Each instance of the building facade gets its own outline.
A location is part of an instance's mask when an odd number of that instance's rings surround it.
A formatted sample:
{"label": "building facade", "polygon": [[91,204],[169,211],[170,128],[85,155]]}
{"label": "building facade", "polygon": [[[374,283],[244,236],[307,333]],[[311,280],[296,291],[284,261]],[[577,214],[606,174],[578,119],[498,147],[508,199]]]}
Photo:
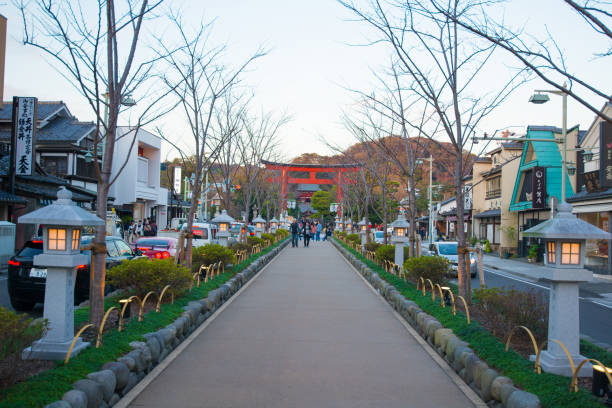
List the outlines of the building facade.
{"label": "building facade", "polygon": [[167,207],[168,201],[168,190],[160,187],[161,149],[161,138],[141,128],[137,129],[128,127],[118,127],[113,162],[111,179],[117,177],[110,189],[110,195],[114,197],[114,207],[120,216],[130,216],[135,220],[150,218],[156,221],[158,228],[166,228],[168,221]]}

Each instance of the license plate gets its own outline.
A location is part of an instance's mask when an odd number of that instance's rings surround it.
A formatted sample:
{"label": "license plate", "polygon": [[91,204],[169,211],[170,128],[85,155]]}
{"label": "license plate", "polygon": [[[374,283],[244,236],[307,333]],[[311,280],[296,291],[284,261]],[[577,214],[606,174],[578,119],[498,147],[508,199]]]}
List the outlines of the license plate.
{"label": "license plate", "polygon": [[41,268],[32,268],[29,276],[35,278],[46,278],[47,276],[47,269]]}

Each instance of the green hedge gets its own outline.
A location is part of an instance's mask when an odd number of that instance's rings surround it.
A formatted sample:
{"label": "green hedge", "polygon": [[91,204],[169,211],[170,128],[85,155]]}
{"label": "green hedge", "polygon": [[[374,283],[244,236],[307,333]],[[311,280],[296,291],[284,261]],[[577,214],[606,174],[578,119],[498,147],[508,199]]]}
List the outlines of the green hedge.
{"label": "green hedge", "polygon": [[[176,299],[174,304],[163,304],[160,314],[152,311],[146,314],[142,322],[132,318],[124,327],[124,331],[111,330],[103,335],[103,345],[99,348],[91,347],[84,350],[65,365],[61,362],[57,362],[57,367],[34,376],[25,381],[3,390],[0,396],[0,408],[39,408],[62,398],[63,394],[71,389],[73,383],[86,377],[89,373],[100,370],[106,362],[113,361],[132,350],[128,343],[135,341],[144,341],[143,334],[158,330],[173,322],[184,312],[183,308],[191,301],[198,300],[206,297],[208,292],[220,286],[255,260],[282,243],[279,242],[252,256],[243,262],[199,287],[194,287],[192,291]],[[75,328],[88,321],[89,309],[86,307],[75,310]],[[113,300],[105,302],[106,310],[112,306],[118,306],[118,297]]]}
{"label": "green hedge", "polygon": [[465,316],[460,312],[461,306],[457,307],[457,315],[452,314],[451,308],[441,308],[439,301],[432,301],[430,293],[423,297],[414,285],[386,272],[376,264],[368,260],[360,254],[340,242],[342,246],[365,263],[383,279],[396,287],[399,292],[407,298],[417,303],[422,310],[436,318],[445,327],[453,330],[453,333],[468,343],[481,359],[504,375],[512,379],[517,386],[538,396],[543,407],[552,408],[603,407],[602,403],[589,392],[583,389],[576,393],[569,393],[569,386],[571,379],[546,373],[539,375],[533,371],[534,364],[512,350],[505,352],[505,345],[477,322],[473,321],[468,326]]}

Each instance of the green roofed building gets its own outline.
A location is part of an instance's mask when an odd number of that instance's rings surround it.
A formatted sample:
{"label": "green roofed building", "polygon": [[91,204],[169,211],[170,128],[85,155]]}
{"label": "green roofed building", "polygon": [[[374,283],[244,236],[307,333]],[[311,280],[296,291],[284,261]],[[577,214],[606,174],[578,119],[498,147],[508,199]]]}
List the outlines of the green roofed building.
{"label": "green roofed building", "polygon": [[[538,241],[537,239],[523,237],[522,232],[534,226],[550,217],[550,199],[555,196],[558,202],[561,197],[561,182],[562,144],[555,143],[555,139],[561,137],[562,133],[561,129],[549,126],[528,126],[527,132],[517,175],[509,208],[511,212],[518,213],[517,221],[518,239],[518,256],[527,256],[530,246]],[[578,143],[579,133],[578,126],[567,130],[567,154],[568,168],[576,169],[576,152],[571,150]],[[576,192],[575,175],[566,175],[566,198],[571,197]],[[545,181],[543,190],[534,189],[534,173],[536,169],[545,174]],[[543,205],[534,205],[534,199],[539,192]],[[540,254],[544,250],[543,245],[539,245]],[[550,142],[540,140],[550,138]],[[533,141],[528,139],[539,139]]]}

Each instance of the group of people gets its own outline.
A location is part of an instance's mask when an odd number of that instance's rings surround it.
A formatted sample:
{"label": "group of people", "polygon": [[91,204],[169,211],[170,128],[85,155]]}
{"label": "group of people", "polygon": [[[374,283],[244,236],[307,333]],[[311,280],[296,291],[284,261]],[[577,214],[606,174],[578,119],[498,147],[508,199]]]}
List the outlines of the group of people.
{"label": "group of people", "polygon": [[133,243],[139,238],[145,236],[156,236],[158,229],[155,220],[151,220],[149,217],[144,220],[139,220],[136,223],[133,219],[125,230],[126,235],[127,235],[126,239],[129,243]]}
{"label": "group of people", "polygon": [[333,229],[333,224],[328,224],[325,226],[320,222],[307,219],[303,219],[300,221],[295,220],[290,226],[290,231],[292,235],[292,247],[299,247],[299,241],[303,238],[304,247],[308,247],[311,240],[318,241],[325,240],[332,235]]}

